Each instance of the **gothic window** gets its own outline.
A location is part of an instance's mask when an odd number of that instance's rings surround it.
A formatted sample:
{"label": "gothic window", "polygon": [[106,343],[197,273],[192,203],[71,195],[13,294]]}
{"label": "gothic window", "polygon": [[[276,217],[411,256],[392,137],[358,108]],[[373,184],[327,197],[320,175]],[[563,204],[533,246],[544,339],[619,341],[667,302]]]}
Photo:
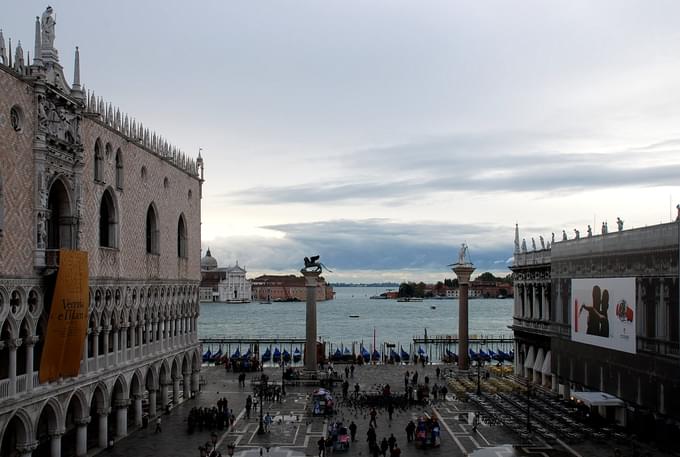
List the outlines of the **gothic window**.
{"label": "gothic window", "polygon": [[181,214],[178,221],[177,234],[177,253],[178,257],[183,258],[188,258],[187,236],[187,232],[185,219],[183,214]]}
{"label": "gothic window", "polygon": [[146,252],[150,254],[159,254],[159,236],[157,214],[153,204],[151,204],[148,209],[146,219]]}
{"label": "gothic window", "polygon": [[16,132],[20,132],[22,130],[23,118],[23,114],[20,107],[14,105],[10,110],[10,123],[12,127]]}
{"label": "gothic window", "polygon": [[48,249],[72,248],[72,222],[70,200],[66,188],[61,180],[58,179],[51,185],[48,200],[48,213],[49,215],[47,227],[47,245]]}
{"label": "gothic window", "polygon": [[95,154],[94,161],[94,181],[103,181],[103,158],[101,142],[98,138],[95,143],[95,147],[94,150]]}
{"label": "gothic window", "polygon": [[105,148],[105,158],[107,162],[111,160],[112,151],[112,147],[110,143],[106,143]]}
{"label": "gothic window", "polygon": [[115,157],[116,165],[116,186],[118,190],[123,189],[123,162],[122,153],[119,148],[116,153],[116,159]]}
{"label": "gothic window", "polygon": [[99,233],[100,246],[103,247],[114,248],[118,247],[117,238],[117,216],[112,193],[108,188],[104,193],[102,197],[100,208]]}

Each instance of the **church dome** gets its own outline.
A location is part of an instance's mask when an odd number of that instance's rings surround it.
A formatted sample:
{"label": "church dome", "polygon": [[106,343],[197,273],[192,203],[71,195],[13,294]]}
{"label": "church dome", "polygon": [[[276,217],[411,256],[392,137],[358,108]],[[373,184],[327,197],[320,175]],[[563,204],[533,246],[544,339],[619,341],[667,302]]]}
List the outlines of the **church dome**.
{"label": "church dome", "polygon": [[218,265],[218,264],[217,260],[213,257],[211,255],[210,249],[208,249],[205,256],[201,258],[201,269],[204,270],[210,270],[217,269]]}

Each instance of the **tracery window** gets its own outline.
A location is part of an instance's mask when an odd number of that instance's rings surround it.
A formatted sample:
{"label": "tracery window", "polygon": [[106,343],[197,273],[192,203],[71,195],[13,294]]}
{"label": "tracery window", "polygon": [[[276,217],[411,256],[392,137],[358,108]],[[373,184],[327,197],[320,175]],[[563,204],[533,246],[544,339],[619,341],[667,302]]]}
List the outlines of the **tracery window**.
{"label": "tracery window", "polygon": [[119,148],[116,153],[115,162],[116,160],[116,186],[118,190],[123,189],[123,162],[122,153]]}
{"label": "tracery window", "polygon": [[103,194],[100,206],[99,235],[100,246],[103,247],[114,248],[118,247],[117,238],[117,216],[113,198],[111,191],[108,188]]}
{"label": "tracery window", "polygon": [[187,236],[187,232],[185,220],[183,214],[181,214],[178,221],[177,234],[177,256],[181,258],[188,258]]}
{"label": "tracery window", "polygon": [[146,222],[146,252],[150,254],[159,254],[159,238],[158,223],[156,211],[153,204],[151,204],[148,209],[147,213]]}
{"label": "tracery window", "polygon": [[95,154],[94,159],[94,180],[99,182],[103,181],[103,157],[101,143],[99,139],[96,140],[94,150]]}

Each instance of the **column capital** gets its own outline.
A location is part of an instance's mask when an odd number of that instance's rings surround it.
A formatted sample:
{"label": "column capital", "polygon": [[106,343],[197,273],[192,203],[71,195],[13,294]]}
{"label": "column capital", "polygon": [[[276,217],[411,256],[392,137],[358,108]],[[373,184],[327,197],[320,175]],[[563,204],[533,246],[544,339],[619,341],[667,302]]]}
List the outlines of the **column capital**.
{"label": "column capital", "polygon": [[54,430],[48,432],[48,436],[51,438],[55,438],[63,436],[65,432],[65,430]]}
{"label": "column capital", "polygon": [[122,409],[127,408],[130,404],[131,403],[130,399],[116,399],[118,400],[114,400],[114,405],[116,409]]}
{"label": "column capital", "polygon": [[140,400],[143,399],[143,394],[132,394],[132,399],[136,401],[136,400]]}
{"label": "column capital", "polygon": [[28,346],[32,346],[39,342],[40,338],[37,336],[30,336],[25,338],[25,342],[24,344]]}
{"label": "column capital", "polygon": [[103,333],[109,333],[109,331],[110,331],[112,327],[108,326],[104,326],[100,328]]}
{"label": "column capital", "polygon": [[88,416],[84,417],[77,419],[74,420],[74,423],[79,426],[84,426],[88,425],[91,421],[91,416]]}
{"label": "column capital", "polygon": [[99,416],[106,416],[110,414],[111,410],[110,406],[106,408],[97,408],[97,410],[96,411]]}
{"label": "column capital", "polygon": [[29,454],[33,452],[38,446],[39,444],[36,440],[35,442],[27,443],[23,443],[17,444],[16,448],[19,453],[22,454]]}
{"label": "column capital", "polygon": [[9,349],[16,349],[22,345],[23,341],[23,339],[21,338],[15,338],[17,339],[12,339],[8,341],[8,345]]}

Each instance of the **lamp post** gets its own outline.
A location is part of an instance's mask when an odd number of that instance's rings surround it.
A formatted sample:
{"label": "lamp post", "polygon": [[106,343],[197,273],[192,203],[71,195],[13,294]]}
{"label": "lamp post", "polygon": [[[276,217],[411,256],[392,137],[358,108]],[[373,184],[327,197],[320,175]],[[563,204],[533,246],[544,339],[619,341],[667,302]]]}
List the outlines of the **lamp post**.
{"label": "lamp post", "polygon": [[282,357],[281,364],[282,371],[281,388],[281,393],[282,395],[286,395],[285,386],[285,362]]}
{"label": "lamp post", "polygon": [[262,374],[260,379],[259,392],[260,409],[259,418],[259,426],[257,432],[258,435],[261,435],[265,433],[263,419],[263,403],[264,391],[267,385],[267,375]]}

